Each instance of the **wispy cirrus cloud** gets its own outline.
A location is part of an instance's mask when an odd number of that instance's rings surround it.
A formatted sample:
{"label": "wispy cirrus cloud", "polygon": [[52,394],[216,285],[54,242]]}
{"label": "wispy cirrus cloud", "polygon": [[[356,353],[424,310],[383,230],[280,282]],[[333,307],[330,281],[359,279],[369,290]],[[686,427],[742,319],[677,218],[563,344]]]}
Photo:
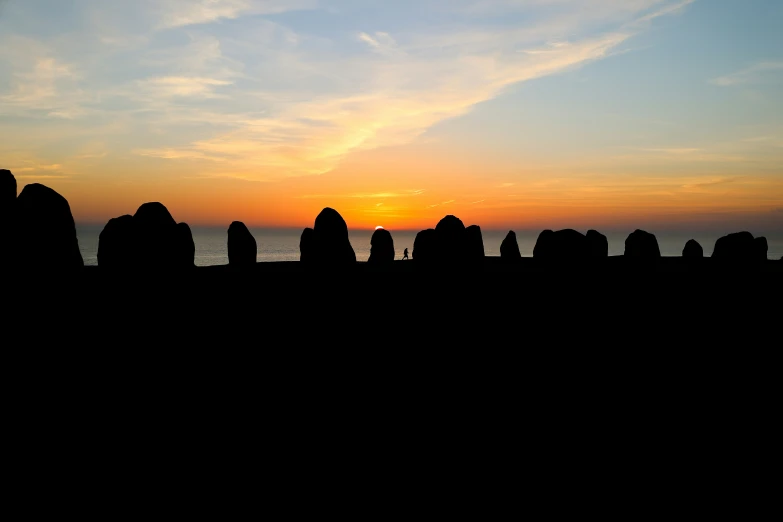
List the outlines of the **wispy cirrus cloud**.
{"label": "wispy cirrus cloud", "polygon": [[428,205],[425,208],[429,209],[452,204],[456,202],[456,200],[448,200],[439,203]]}
{"label": "wispy cirrus cloud", "polygon": [[[655,0],[601,0],[587,5],[577,0],[482,2],[459,0],[449,4],[449,16],[444,16],[444,3],[425,0],[415,8],[406,4],[394,7],[400,19],[417,21],[423,11],[439,22],[426,25],[406,23],[389,30],[380,18],[374,23],[357,16],[358,26],[328,31],[312,31],[308,23],[284,25],[268,17],[285,12],[317,8],[324,15],[347,17],[355,6],[342,1],[276,0],[149,0],[123,5],[122,30],[112,30],[105,22],[109,12],[101,2],[86,0],[96,14],[95,35],[86,35],[81,54],[67,53],[55,43],[36,42],[42,49],[12,63],[12,91],[0,91],[0,109],[13,107],[20,118],[43,110],[51,118],[68,118],[87,131],[99,121],[112,121],[117,133],[125,133],[126,152],[163,161],[185,162],[198,173],[263,180],[327,173],[353,152],[410,143],[441,122],[467,114],[477,105],[502,95],[511,85],[562,73],[611,56],[653,20],[679,11],[691,1]],[[111,45],[93,45],[109,38]],[[0,49],[8,39],[0,34]]]}
{"label": "wispy cirrus cloud", "polygon": [[[306,199],[321,199],[325,198],[352,199],[381,199],[400,198],[417,196],[426,192],[422,189],[416,189],[399,192],[360,193],[356,193],[337,195],[332,194],[328,195],[320,194],[308,194],[299,196],[299,198]],[[378,206],[383,205],[380,202]]]}
{"label": "wispy cirrus cloud", "polygon": [[159,97],[219,97],[220,95],[216,93],[216,89],[223,86],[228,86],[233,82],[211,78],[189,77],[170,77],[152,78],[138,82],[140,88],[148,91],[151,95]]}
{"label": "wispy cirrus cloud", "polygon": [[783,61],[761,61],[739,71],[723,76],[718,77],[710,80],[711,84],[725,87],[746,84],[756,83],[762,81],[765,76],[769,74],[783,72]]}
{"label": "wispy cirrus cloud", "polygon": [[74,110],[73,96],[79,76],[76,65],[56,57],[52,49],[36,40],[16,35],[8,35],[0,46],[0,62],[5,61],[12,71],[9,84],[10,89],[0,93],[0,106],[4,105],[16,108],[49,111],[55,116]]}
{"label": "wispy cirrus cloud", "polygon": [[735,182],[741,178],[733,177],[724,178],[713,179],[706,181],[701,181],[694,183],[690,183],[682,185],[682,189],[699,189],[719,185],[723,185]]}
{"label": "wispy cirrus cloud", "polygon": [[[402,57],[381,64],[358,56],[345,64],[337,62],[327,65],[332,71],[344,69],[348,75],[364,71],[362,83],[368,87],[356,92],[339,92],[331,95],[293,96],[288,100],[272,100],[269,116],[237,122],[237,128],[221,136],[191,143],[187,149],[227,161],[227,165],[238,171],[264,172],[269,177],[323,173],[333,169],[344,156],[354,151],[408,143],[441,121],[463,115],[477,104],[496,97],[509,85],[560,72],[600,58],[629,37],[623,34],[610,34],[597,38],[559,46],[544,55],[517,53],[500,58],[482,53],[455,51],[450,58],[433,61],[426,56],[432,48],[409,46]],[[325,64],[314,64],[319,70]]]}
{"label": "wispy cirrus cloud", "polygon": [[685,164],[690,163],[737,163],[747,160],[745,156],[737,151],[729,151],[724,147],[715,146],[708,148],[682,147],[639,148],[635,148],[633,153],[614,156],[614,158],[632,163],[637,162],[657,162]]}
{"label": "wispy cirrus cloud", "polygon": [[159,27],[166,28],[171,28],[210,23],[225,19],[235,19],[245,15],[260,15],[281,13],[288,11],[314,8],[318,3],[314,0],[155,0],[153,4],[159,20]]}
{"label": "wispy cirrus cloud", "polygon": [[679,148],[674,147],[672,148],[653,148],[639,149],[647,152],[653,152],[679,156],[684,155],[689,155],[697,153],[702,151],[704,149],[696,148],[687,148],[683,147]]}

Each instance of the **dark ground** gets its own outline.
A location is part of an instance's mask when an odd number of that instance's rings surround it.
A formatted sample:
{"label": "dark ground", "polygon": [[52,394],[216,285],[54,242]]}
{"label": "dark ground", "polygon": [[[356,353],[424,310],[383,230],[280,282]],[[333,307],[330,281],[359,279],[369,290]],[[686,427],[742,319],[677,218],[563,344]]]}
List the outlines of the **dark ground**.
{"label": "dark ground", "polygon": [[[347,274],[302,272],[298,263],[263,263],[246,275],[222,267],[196,268],[190,274],[113,276],[89,267],[75,280],[54,282],[20,273],[6,279],[3,356],[7,401],[14,413],[13,433],[61,456],[69,452],[67,446],[97,448],[138,461],[135,448],[157,458],[188,451],[182,458],[198,465],[204,447],[240,462],[256,449],[264,459],[307,466],[331,456],[335,470],[344,454],[363,458],[376,472],[382,455],[397,461],[397,451],[416,456],[413,470],[435,453],[457,466],[466,451],[502,466],[513,456],[558,463],[561,470],[588,459],[591,475],[604,466],[607,454],[642,475],[677,454],[670,467],[702,459],[701,470],[730,466],[724,455],[743,433],[742,455],[754,453],[753,441],[771,433],[765,425],[776,417],[780,393],[781,297],[783,263],[741,268],[689,267],[679,259],[663,259],[655,266],[625,267],[622,259],[610,258],[605,268],[539,267],[528,258],[515,269],[505,269],[498,259],[488,258],[482,271],[416,273],[412,262],[396,262],[391,273],[371,273],[363,263]],[[678,480],[690,496],[690,483],[672,468],[660,470],[667,487]]]}
{"label": "dark ground", "polygon": [[[614,344],[645,344],[661,332],[667,344],[684,342],[694,330],[717,332],[743,317],[780,311],[783,262],[771,261],[749,265],[720,265],[707,257],[695,263],[683,258],[663,258],[651,264],[633,264],[623,257],[611,257],[596,265],[543,265],[528,257],[513,265],[488,256],[482,268],[421,270],[413,261],[395,261],[390,269],[376,269],[364,262],[347,271],[313,271],[296,262],[258,263],[251,270],[236,272],[227,266],[199,267],[184,273],[109,274],[97,267],[85,267],[82,273],[69,279],[48,279],[21,273],[7,283],[17,304],[12,313],[29,319],[40,315],[69,318],[87,331],[111,324],[136,324],[129,336],[157,322],[162,330],[182,332],[180,339],[201,345],[226,344],[240,334],[249,334],[241,346],[267,345],[336,341],[348,346],[383,345],[400,349],[447,339],[473,346],[490,345],[504,335],[503,346],[522,346],[539,337],[548,345],[575,336],[582,345],[602,340]],[[311,324],[328,323],[337,337],[321,335]],[[764,324],[767,329],[780,322],[779,318]],[[581,333],[574,330],[573,324],[589,329]],[[123,336],[105,338],[120,343]]]}

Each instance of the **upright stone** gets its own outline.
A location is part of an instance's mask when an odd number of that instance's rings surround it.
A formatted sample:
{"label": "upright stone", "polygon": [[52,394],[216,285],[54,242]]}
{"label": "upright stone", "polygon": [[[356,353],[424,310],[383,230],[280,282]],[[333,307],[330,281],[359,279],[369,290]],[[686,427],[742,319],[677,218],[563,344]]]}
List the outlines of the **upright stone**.
{"label": "upright stone", "polygon": [[395,257],[395,250],[392,236],[389,231],[382,229],[376,229],[371,238],[371,248],[368,263],[375,265],[387,265],[393,262]]}
{"label": "upright stone", "polygon": [[14,218],[17,194],[17,185],[14,175],[8,170],[0,169],[0,268],[4,268],[10,265],[11,261],[12,253],[15,247],[13,245],[14,240],[13,236]]}
{"label": "upright stone", "polygon": [[761,236],[754,239],[756,250],[757,257],[759,261],[766,261],[768,257],[768,245],[766,237]]}
{"label": "upright stone", "polygon": [[415,237],[412,255],[412,259],[418,267],[424,265],[429,266],[437,263],[438,257],[437,232],[433,229],[427,229],[419,232]]}
{"label": "upright stone", "polygon": [[17,182],[11,171],[4,169],[0,169],[0,213],[2,213],[13,206],[17,197]]}
{"label": "upright stone", "polygon": [[510,230],[500,245],[500,257],[505,261],[517,261],[521,260],[521,256],[515,232]]}
{"label": "upright stone", "polygon": [[465,251],[464,256],[469,263],[477,265],[482,265],[485,255],[483,240],[481,229],[478,225],[471,225],[466,228],[464,233]]}
{"label": "upright stone", "polygon": [[133,216],[137,263],[139,268],[146,269],[169,269],[177,267],[177,250],[179,243],[178,239],[177,224],[165,206],[158,202],[143,203]]}
{"label": "upright stone", "polygon": [[84,264],[80,251],[73,217],[67,200],[53,189],[40,184],[29,184],[23,189],[16,202],[15,236],[16,240],[15,247],[21,268],[44,271],[70,271],[82,268]]}
{"label": "upright stone", "polygon": [[300,250],[300,262],[307,264],[313,263],[315,260],[315,243],[314,230],[311,228],[305,228],[301,234],[299,246]]}
{"label": "upright stone", "polygon": [[659,246],[655,235],[645,231],[637,229],[627,237],[625,242],[624,257],[636,260],[655,260],[661,257]]}
{"label": "upright stone", "polygon": [[244,223],[239,221],[233,221],[229,227],[228,232],[228,240],[227,244],[229,265],[238,268],[254,267],[257,263],[257,242]]}
{"label": "upright stone", "polygon": [[687,241],[682,252],[682,257],[692,259],[699,259],[703,258],[703,248],[695,239],[691,239]]}
{"label": "upright stone", "polygon": [[465,260],[464,256],[466,255],[465,227],[462,221],[454,215],[447,215],[437,223],[435,230],[437,234],[437,252],[438,262],[442,265],[453,265],[460,264]]}
{"label": "upright stone", "polygon": [[711,257],[722,261],[739,262],[749,262],[757,260],[759,257],[757,244],[752,234],[746,231],[725,235],[717,240]]}
{"label": "upright stone", "polygon": [[551,257],[552,248],[551,245],[554,239],[554,230],[546,229],[540,233],[534,246],[533,255],[533,259],[546,260]]}
{"label": "upright stone", "polygon": [[550,230],[546,230],[541,233],[534,248],[534,258],[549,262],[566,263],[580,262],[586,260],[588,256],[588,245],[586,237],[578,231],[571,229],[565,229],[554,232]]}
{"label": "upright stone", "polygon": [[320,266],[340,267],[347,268],[355,266],[356,260],[355,253],[350,243],[347,225],[341,215],[334,209],[327,207],[322,210],[315,220],[314,229],[314,246],[315,262]]}
{"label": "upright stone", "polygon": [[125,215],[109,220],[99,235],[99,239],[97,256],[98,266],[104,269],[112,270],[119,269],[125,270],[133,268],[136,264],[136,251],[133,216],[129,215]]}
{"label": "upright stone", "polygon": [[195,267],[195,244],[193,239],[191,230],[188,224],[183,222],[176,225],[174,258],[174,265],[178,268],[186,269]]}
{"label": "upright stone", "polygon": [[593,229],[587,231],[586,237],[588,257],[592,259],[604,259],[608,257],[608,241],[606,236]]}

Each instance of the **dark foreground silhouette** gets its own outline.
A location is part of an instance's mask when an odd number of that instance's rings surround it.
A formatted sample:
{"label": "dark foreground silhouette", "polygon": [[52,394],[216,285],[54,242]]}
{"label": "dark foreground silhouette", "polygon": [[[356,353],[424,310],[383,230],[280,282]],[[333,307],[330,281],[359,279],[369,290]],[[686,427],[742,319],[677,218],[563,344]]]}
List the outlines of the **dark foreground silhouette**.
{"label": "dark foreground silhouette", "polygon": [[713,255],[705,259],[702,246],[693,240],[687,241],[681,257],[662,258],[655,234],[637,229],[626,238],[624,255],[609,257],[607,237],[592,229],[584,234],[573,229],[541,231],[530,259],[520,255],[515,233],[510,231],[500,246],[500,257],[486,257],[481,229],[478,225],[467,226],[455,215],[444,216],[433,228],[423,230],[416,235],[410,262],[396,260],[392,234],[386,229],[377,229],[371,238],[371,255],[367,261],[358,261],[349,239],[347,224],[337,210],[327,207],[316,217],[312,228],[305,228],[300,239],[300,262],[257,263],[258,244],[245,225],[235,220],[227,229],[228,266],[196,267],[194,263],[195,247],[189,225],[176,221],[163,204],[156,202],[143,203],[135,213],[110,219],[99,236],[98,267],[85,267],[79,251],[73,217],[67,201],[52,189],[40,184],[28,184],[17,197],[16,180],[10,171],[2,170],[0,174],[0,226],[3,268],[57,277],[101,277],[105,275],[190,275],[209,277],[234,271],[248,277],[272,272],[345,274],[371,272],[436,274],[441,273],[525,275],[560,270],[570,273],[598,272],[613,273],[632,271],[637,274],[680,273],[694,274],[725,270],[779,274],[783,263],[767,260],[767,240],[745,231],[726,235],[716,242]]}
{"label": "dark foreground silhouette", "polygon": [[[267,439],[288,463],[334,453],[322,450],[353,446],[347,455],[372,455],[379,441],[394,449],[415,428],[415,444],[429,452],[427,428],[468,443],[493,439],[480,447],[494,449],[499,434],[533,430],[564,449],[594,439],[611,439],[614,450],[640,446],[638,433],[679,435],[711,414],[724,432],[733,410],[745,414],[735,424],[747,432],[750,418],[773,419],[777,361],[772,359],[779,336],[781,263],[760,260],[760,243],[741,238],[720,244],[732,261],[703,257],[661,258],[654,235],[633,234],[624,256],[609,257],[600,234],[565,231],[544,232],[533,258],[521,258],[513,230],[502,243],[500,257],[485,257],[481,230],[450,215],[417,235],[412,260],[395,260],[392,233],[378,231],[372,238],[372,261],[357,261],[342,216],[328,208],[300,236],[301,262],[257,263],[258,245],[243,223],[233,222],[227,228],[228,265],[194,268],[190,227],[175,220],[161,203],[144,203],[134,214],[110,219],[99,238],[99,267],[83,267],[68,202],[45,187],[29,187],[19,198],[10,172],[0,175],[4,380],[10,399],[12,437],[29,439],[34,473],[70,455],[82,465],[86,455],[114,464],[121,452],[154,466],[173,446],[186,449],[174,459],[194,461],[195,444],[246,449],[244,432]],[[573,436],[577,425],[597,432]],[[239,434],[240,445],[218,444]]]}

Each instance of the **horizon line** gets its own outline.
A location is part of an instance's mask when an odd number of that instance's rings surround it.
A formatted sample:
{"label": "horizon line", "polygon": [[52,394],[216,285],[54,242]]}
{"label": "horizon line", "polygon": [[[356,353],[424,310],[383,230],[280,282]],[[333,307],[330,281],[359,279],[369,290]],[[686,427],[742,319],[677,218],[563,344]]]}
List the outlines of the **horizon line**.
{"label": "horizon line", "polygon": [[[747,231],[752,231],[746,228],[740,227],[719,227],[689,226],[660,226],[600,227],[577,228],[567,227],[549,227],[551,228],[513,226],[503,227],[483,227],[479,225],[482,232],[497,233],[519,232],[528,233],[540,233],[545,230],[564,230],[569,228],[585,233],[589,230],[595,230],[599,232],[620,233],[631,233],[636,230],[654,231],[658,233],[710,233],[726,235],[734,232]],[[244,224],[250,229],[276,231],[300,232],[306,228],[313,228],[312,225],[306,226],[280,226],[250,225]],[[420,228],[397,228],[381,227],[391,232],[395,232],[416,234],[435,226]],[[205,229],[228,230],[228,226],[221,224],[193,224],[187,223],[190,228]],[[107,223],[89,222],[75,222],[76,227],[104,228]],[[349,232],[375,232],[375,227],[349,227]],[[767,233],[774,232],[763,227],[755,227],[756,232]]]}

